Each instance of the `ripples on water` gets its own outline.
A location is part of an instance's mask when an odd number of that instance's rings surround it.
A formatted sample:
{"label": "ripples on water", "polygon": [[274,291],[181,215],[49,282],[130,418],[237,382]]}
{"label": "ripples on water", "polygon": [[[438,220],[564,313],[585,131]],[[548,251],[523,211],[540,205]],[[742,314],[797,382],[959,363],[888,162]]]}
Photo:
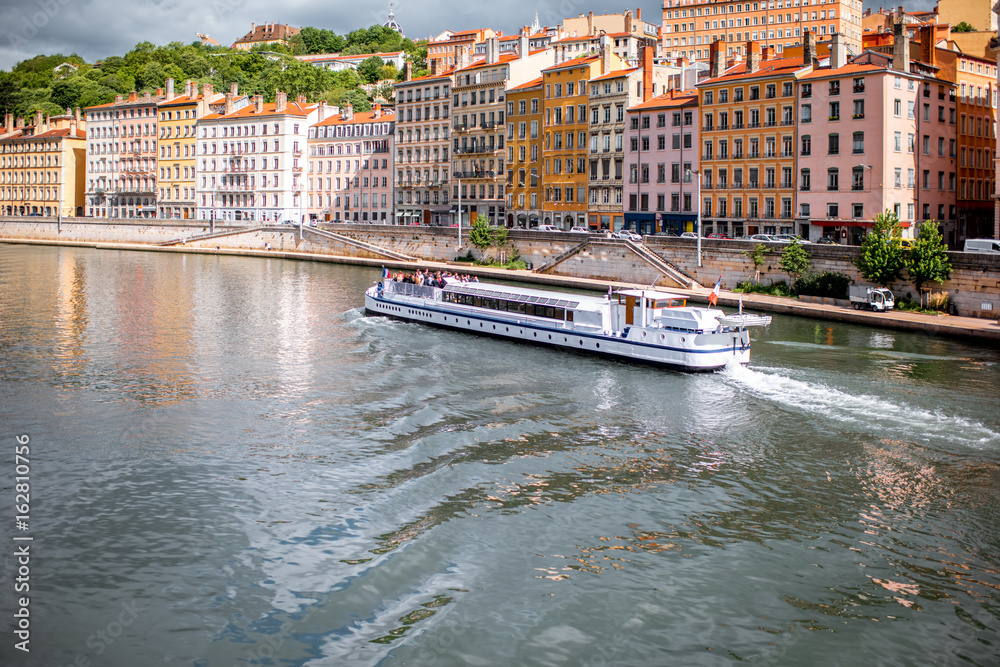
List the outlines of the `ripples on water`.
{"label": "ripples on water", "polygon": [[[997,664],[1000,640],[997,353],[940,339],[783,317],[754,338],[754,365],[705,376],[669,373],[362,316],[361,293],[377,270],[255,259],[0,246],[0,412],[6,432],[33,436],[33,662],[0,644],[2,664],[70,664],[77,656],[108,665],[576,664]],[[126,603],[141,610],[112,642],[100,640]]]}

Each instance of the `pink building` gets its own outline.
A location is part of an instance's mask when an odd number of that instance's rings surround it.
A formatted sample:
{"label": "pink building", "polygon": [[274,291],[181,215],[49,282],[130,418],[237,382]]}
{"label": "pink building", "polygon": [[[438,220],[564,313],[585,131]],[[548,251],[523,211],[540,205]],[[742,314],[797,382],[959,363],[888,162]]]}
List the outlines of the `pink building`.
{"label": "pink building", "polygon": [[338,113],[315,124],[309,130],[308,214],[312,220],[340,222],[363,222],[386,224],[393,222],[393,150],[395,126],[395,116],[392,110],[383,112],[379,104],[374,104],[371,112],[355,114],[351,106]]}
{"label": "pink building", "polygon": [[914,235],[913,222],[930,219],[943,222],[956,219],[956,149],[954,84],[935,77],[935,70],[909,60],[908,53],[884,54],[869,51],[847,62],[845,49],[835,42],[829,60],[798,78],[798,220],[809,220],[809,236],[813,241],[824,235],[837,238],[843,243],[859,243],[866,229],[872,226],[874,217],[886,209],[895,211],[904,227],[904,237]]}
{"label": "pink building", "polygon": [[693,90],[681,92],[673,91],[628,109],[628,120],[625,145],[625,164],[647,165],[649,178],[644,181],[640,176],[637,183],[626,185],[625,227],[646,234],[668,231],[678,235],[685,231],[693,231],[697,216],[697,195],[695,179],[691,174],[699,170],[699,120],[697,91]]}

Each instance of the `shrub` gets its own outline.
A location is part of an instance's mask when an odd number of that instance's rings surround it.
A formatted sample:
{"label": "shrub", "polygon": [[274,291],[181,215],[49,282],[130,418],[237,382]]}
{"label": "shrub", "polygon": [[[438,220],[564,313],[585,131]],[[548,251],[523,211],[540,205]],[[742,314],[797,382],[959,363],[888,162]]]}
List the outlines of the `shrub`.
{"label": "shrub", "polygon": [[790,297],[791,293],[785,281],[782,281],[768,285],[764,285],[747,280],[739,282],[733,291],[745,293],[756,293],[775,296]]}
{"label": "shrub", "polygon": [[848,299],[850,278],[843,274],[828,271],[816,274],[807,274],[796,280],[793,287],[796,294],[839,299]]}

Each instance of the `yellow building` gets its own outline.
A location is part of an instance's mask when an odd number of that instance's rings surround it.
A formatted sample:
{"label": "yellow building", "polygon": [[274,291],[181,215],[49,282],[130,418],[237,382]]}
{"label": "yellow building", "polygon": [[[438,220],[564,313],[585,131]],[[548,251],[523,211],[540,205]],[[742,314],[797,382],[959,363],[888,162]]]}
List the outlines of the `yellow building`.
{"label": "yellow building", "polygon": [[551,224],[566,230],[574,226],[587,227],[588,153],[589,121],[588,117],[589,95],[588,84],[592,79],[623,68],[622,60],[605,47],[599,55],[570,60],[543,70],[544,120],[543,124],[542,173],[545,200],[543,204],[542,224]]}
{"label": "yellow building", "polygon": [[223,104],[226,95],[213,93],[211,84],[205,86],[200,94],[196,82],[187,81],[183,95],[175,96],[173,78],[166,81],[166,96],[158,105],[159,147],[157,162],[158,176],[157,211],[159,219],[193,219],[195,215],[195,173],[196,165],[195,154],[196,124],[198,118],[210,112],[210,104]]}
{"label": "yellow building", "polygon": [[69,113],[45,119],[40,111],[35,114],[33,126],[21,122],[14,132],[0,139],[0,216],[83,216],[86,143],[85,122],[80,120],[78,108],[75,114]]}
{"label": "yellow building", "polygon": [[507,226],[527,228],[532,225],[537,225],[540,219],[542,195],[542,181],[540,171],[540,159],[542,152],[543,94],[543,78],[539,77],[529,83],[510,89],[507,94],[508,167],[507,172]]}

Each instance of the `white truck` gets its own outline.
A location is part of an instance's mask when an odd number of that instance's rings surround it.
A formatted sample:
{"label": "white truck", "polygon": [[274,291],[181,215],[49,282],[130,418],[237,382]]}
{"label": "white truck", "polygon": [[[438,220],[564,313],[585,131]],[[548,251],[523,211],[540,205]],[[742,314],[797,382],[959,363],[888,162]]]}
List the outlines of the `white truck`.
{"label": "white truck", "polygon": [[863,308],[882,312],[894,309],[894,299],[891,291],[884,288],[852,285],[850,288],[850,301],[856,310],[860,310]]}

